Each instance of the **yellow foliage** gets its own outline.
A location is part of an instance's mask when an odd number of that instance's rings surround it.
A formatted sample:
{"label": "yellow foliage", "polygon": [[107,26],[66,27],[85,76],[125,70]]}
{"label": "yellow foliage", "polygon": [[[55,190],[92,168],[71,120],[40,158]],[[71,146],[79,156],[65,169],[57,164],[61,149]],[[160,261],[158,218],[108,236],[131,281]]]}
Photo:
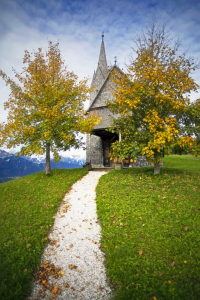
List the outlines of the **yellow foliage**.
{"label": "yellow foliage", "polygon": [[17,145],[24,145],[21,150],[22,155],[40,154],[45,152],[48,143],[51,150],[54,154],[54,158],[59,161],[58,151],[62,149],[66,150],[73,146],[78,147],[82,144],[77,135],[78,132],[89,133],[98,122],[100,122],[99,117],[95,114],[87,117],[84,112],[84,103],[88,98],[88,94],[90,90],[87,84],[87,79],[79,80],[77,76],[72,72],[68,71],[62,60],[58,44],[53,45],[50,41],[49,46],[46,56],[42,53],[42,48],[39,48],[37,52],[30,53],[26,50],[23,61],[25,66],[20,74],[14,71],[15,77],[19,80],[19,84],[10,79],[3,71],[0,71],[1,76],[11,88],[11,93],[4,106],[9,111],[7,124],[0,124],[0,145],[6,144],[8,148]]}
{"label": "yellow foliage", "polygon": [[165,42],[164,38],[161,40],[155,38],[152,33],[150,40],[146,39],[139,46],[136,59],[132,60],[127,70],[126,75],[117,71],[113,72],[112,78],[115,88],[113,95],[113,100],[108,101],[109,106],[112,111],[121,115],[120,118],[114,121],[114,127],[117,132],[121,132],[122,136],[122,142],[113,144],[113,155],[120,157],[125,157],[128,155],[137,156],[142,154],[146,156],[149,161],[157,163],[162,160],[163,153],[170,153],[172,147],[176,145],[193,147],[196,140],[184,131],[179,117],[185,114],[189,103],[188,93],[192,91],[197,91],[198,85],[190,75],[190,71],[194,69],[194,63],[184,55],[178,55],[174,49],[170,49],[169,44]]}

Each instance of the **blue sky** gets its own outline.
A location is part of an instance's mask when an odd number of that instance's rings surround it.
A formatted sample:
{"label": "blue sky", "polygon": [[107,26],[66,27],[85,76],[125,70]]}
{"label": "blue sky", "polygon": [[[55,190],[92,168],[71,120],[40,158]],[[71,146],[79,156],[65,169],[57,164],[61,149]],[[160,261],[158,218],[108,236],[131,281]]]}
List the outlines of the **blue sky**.
{"label": "blue sky", "polygon": [[[125,63],[129,61],[129,56],[132,52],[131,47],[134,46],[133,39],[144,30],[150,23],[154,17],[161,25],[164,21],[170,29],[172,36],[180,38],[182,45],[182,49],[188,49],[189,53],[200,59],[200,0],[177,0],[173,1],[169,0],[142,0],[138,1],[128,0],[121,1],[117,0],[85,0],[81,1],[77,0],[0,0],[0,68],[13,78],[12,66],[18,71],[21,71],[23,58],[25,50],[31,51],[40,47],[47,51],[49,39],[54,43],[59,42],[62,56],[69,70],[75,72],[80,78],[87,77],[92,77],[94,70],[96,70],[100,48],[102,30],[105,36],[104,40],[108,65],[112,65],[116,55],[119,67],[123,68]],[[0,122],[6,121],[7,111],[3,111],[3,103],[7,100],[9,93],[9,88],[5,86],[5,82],[0,78]],[[197,71],[193,76],[200,84],[200,71]],[[200,93],[191,95],[191,100],[200,97]]]}

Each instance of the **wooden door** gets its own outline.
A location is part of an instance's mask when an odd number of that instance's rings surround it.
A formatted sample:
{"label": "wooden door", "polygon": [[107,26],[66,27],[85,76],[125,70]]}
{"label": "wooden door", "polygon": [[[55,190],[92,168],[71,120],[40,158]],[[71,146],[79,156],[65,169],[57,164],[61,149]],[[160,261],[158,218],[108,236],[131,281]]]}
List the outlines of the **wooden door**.
{"label": "wooden door", "polygon": [[127,157],[123,160],[123,166],[125,167],[129,167],[130,161],[130,157],[131,156]]}
{"label": "wooden door", "polygon": [[110,156],[109,158],[110,150],[110,139],[106,139],[105,141],[104,139],[104,166],[106,167],[110,167]]}

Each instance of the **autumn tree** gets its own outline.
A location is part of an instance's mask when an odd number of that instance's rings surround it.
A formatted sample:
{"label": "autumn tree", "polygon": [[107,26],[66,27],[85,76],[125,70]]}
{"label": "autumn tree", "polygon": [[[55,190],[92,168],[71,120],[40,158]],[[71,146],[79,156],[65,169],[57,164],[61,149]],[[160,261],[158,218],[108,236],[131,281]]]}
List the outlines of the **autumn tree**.
{"label": "autumn tree", "polygon": [[30,155],[35,154],[40,155],[46,152],[46,174],[51,173],[50,160],[50,151],[52,151],[55,162],[60,161],[59,150],[67,150],[73,147],[78,148],[82,143],[78,133],[89,133],[92,129],[99,121],[98,116],[94,114],[90,116],[86,116],[84,112],[84,103],[88,98],[89,89],[87,85],[87,78],[79,82],[77,76],[72,72],[68,71],[63,62],[58,44],[53,45],[50,41],[48,51],[43,55],[42,48],[38,48],[38,50],[31,53],[25,51],[23,62],[25,65],[20,74],[13,69],[15,76],[19,82],[17,83],[6,75],[1,69],[0,75],[10,87],[11,91],[9,98],[4,104],[4,108],[9,110],[7,119],[7,123],[0,124],[0,146],[6,145],[8,148],[21,145],[21,149],[17,155]]}
{"label": "autumn tree", "polygon": [[111,131],[121,132],[122,138],[121,142],[117,141],[112,146],[112,157],[118,156],[122,159],[129,155],[135,159],[140,155],[145,155],[147,160],[154,165],[154,174],[160,174],[160,162],[162,161],[164,153],[171,153],[172,148],[176,145],[193,147],[196,141],[191,130],[181,123],[183,114],[187,114],[190,103],[189,97],[190,91],[197,91],[198,86],[190,75],[198,66],[192,57],[187,57],[187,53],[180,53],[180,42],[171,38],[164,25],[160,28],[154,21],[149,28],[142,35],[137,37],[136,44],[136,58],[131,60],[127,67],[127,71],[124,75],[116,71],[113,76],[113,81],[115,86],[114,93],[114,100],[108,101],[110,109],[115,113],[120,113],[120,118],[115,119]]}
{"label": "autumn tree", "polygon": [[195,100],[197,101],[192,102],[187,105],[185,110],[184,113],[177,115],[182,132],[186,134],[188,134],[196,139],[196,143],[193,144],[193,147],[188,147],[186,144],[186,150],[191,153],[195,155],[199,155],[200,153],[200,99]]}

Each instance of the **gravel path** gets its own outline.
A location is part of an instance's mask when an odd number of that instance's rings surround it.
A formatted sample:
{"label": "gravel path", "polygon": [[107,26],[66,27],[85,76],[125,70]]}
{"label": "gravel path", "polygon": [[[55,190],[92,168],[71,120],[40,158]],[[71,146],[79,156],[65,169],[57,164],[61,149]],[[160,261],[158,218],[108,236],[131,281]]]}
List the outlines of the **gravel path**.
{"label": "gravel path", "polygon": [[52,276],[49,276],[48,284],[55,288],[49,292],[48,285],[46,291],[44,285],[40,285],[35,281],[33,284],[32,292],[29,299],[55,299],[59,300],[63,299],[67,300],[76,299],[113,299],[113,294],[106,276],[105,263],[104,255],[100,248],[101,228],[97,219],[95,197],[96,199],[96,187],[100,177],[107,172],[94,172],[89,173],[73,185],[69,193],[67,193],[60,207],[55,219],[53,230],[49,236],[49,243],[42,257],[42,263],[48,260],[49,264],[54,263],[55,267],[61,267],[62,276],[60,276],[56,279]]}

